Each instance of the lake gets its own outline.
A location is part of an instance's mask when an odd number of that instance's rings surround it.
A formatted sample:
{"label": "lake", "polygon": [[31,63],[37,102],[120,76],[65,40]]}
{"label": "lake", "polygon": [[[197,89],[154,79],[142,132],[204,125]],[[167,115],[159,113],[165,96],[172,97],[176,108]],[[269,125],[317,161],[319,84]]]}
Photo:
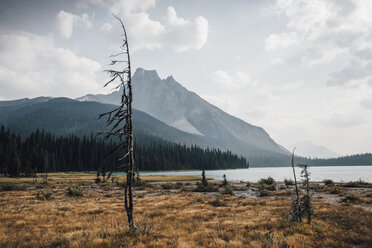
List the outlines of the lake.
{"label": "lake", "polygon": [[[293,179],[292,167],[267,167],[263,168],[236,169],[226,170],[206,170],[206,176],[215,179],[222,179],[223,174],[225,174],[228,180],[245,181],[256,182],[262,178],[266,178],[270,176],[279,181],[283,181],[285,178],[289,179],[289,178]],[[370,166],[335,166],[309,167],[311,181],[322,181],[325,179],[330,179],[336,182],[345,182],[361,180],[372,183],[372,165]],[[174,171],[140,172],[141,175],[201,175],[201,171],[197,170],[192,171]],[[298,179],[300,175],[300,169],[296,167],[296,173]]]}

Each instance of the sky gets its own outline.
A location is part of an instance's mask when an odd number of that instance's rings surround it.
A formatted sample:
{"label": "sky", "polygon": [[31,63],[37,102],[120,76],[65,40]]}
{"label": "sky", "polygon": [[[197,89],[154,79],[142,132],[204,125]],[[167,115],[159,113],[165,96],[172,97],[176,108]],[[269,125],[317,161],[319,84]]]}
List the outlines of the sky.
{"label": "sky", "polygon": [[66,0],[1,0],[0,5],[0,101],[41,96],[61,96],[74,98],[90,93],[108,93],[110,89],[102,88],[107,76],[102,71],[108,68],[109,55],[117,51],[121,41],[120,25],[112,14],[122,17],[127,29],[133,68],[154,69],[163,78],[171,75],[184,86],[223,110],[252,124],[263,127],[275,141],[290,150],[295,146],[300,148],[306,144],[324,146],[341,155],[372,152],[372,14],[372,2],[368,0],[205,0]]}

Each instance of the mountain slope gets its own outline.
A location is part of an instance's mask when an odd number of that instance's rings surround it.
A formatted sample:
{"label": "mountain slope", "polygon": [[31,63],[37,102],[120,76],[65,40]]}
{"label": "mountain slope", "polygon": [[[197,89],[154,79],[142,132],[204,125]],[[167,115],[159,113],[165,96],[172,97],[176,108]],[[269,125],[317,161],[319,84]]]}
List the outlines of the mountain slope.
{"label": "mountain slope", "polygon": [[[98,120],[99,114],[112,110],[115,106],[96,102],[81,102],[65,98],[57,98],[53,99],[45,98],[38,98],[36,99],[26,99],[4,102],[0,102],[0,123],[23,136],[27,136],[38,128],[51,133],[56,136],[66,136],[72,134],[80,136],[94,134],[101,130],[107,130],[105,120]],[[250,146],[238,140],[227,140],[223,141],[210,137],[192,134],[185,132],[170,126],[141,111],[134,110],[134,128],[136,142],[142,144],[150,142],[165,141],[190,145],[197,145],[203,148],[211,147],[227,150],[231,150],[235,153],[241,154],[245,154],[252,166],[278,166],[287,164],[288,156]]]}
{"label": "mountain slope", "polygon": [[[102,130],[107,130],[106,124],[104,119],[98,119],[99,114],[110,111],[116,106],[94,102],[81,102],[66,98],[57,98],[53,99],[47,98],[37,98],[33,99],[25,99],[3,102],[0,101],[0,123],[5,125],[23,136],[27,136],[38,128],[50,132],[56,136],[65,136],[70,134],[74,134],[80,136],[94,134]],[[134,110],[133,113],[134,117],[135,133],[136,139],[145,142],[151,138],[156,138],[176,143],[181,143],[189,145],[198,144],[202,147],[212,147],[215,140],[200,136],[190,134],[169,126],[142,111]]]}
{"label": "mountain slope", "polygon": [[[273,153],[289,155],[289,152],[270,138],[266,131],[260,127],[254,126],[226,113],[203,99],[193,92],[189,91],[180,84],[171,76],[163,80],[160,79],[156,71],[149,71],[138,68],[132,78],[134,94],[134,107],[153,116],[169,125],[186,132],[200,135],[217,140],[216,146],[224,145],[230,150],[249,156],[260,155],[265,155]],[[118,91],[108,95],[87,95],[78,99],[81,101],[96,101],[104,103],[118,104],[120,95]]]}

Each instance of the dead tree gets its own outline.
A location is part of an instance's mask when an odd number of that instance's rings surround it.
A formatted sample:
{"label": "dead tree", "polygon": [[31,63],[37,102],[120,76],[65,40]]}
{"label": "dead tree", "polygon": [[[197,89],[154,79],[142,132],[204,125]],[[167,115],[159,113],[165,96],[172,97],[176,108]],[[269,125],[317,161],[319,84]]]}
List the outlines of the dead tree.
{"label": "dead tree", "polygon": [[301,172],[301,176],[303,179],[303,184],[306,193],[301,197],[301,214],[303,214],[307,215],[307,223],[310,224],[311,222],[311,217],[313,212],[311,200],[310,187],[310,181],[309,176],[310,178],[310,172],[308,172],[308,165],[304,164],[299,164],[298,166],[303,169],[302,170]]}
{"label": "dead tree", "polygon": [[294,153],[296,148],[295,146],[292,153],[291,164],[293,171],[295,185],[296,197],[293,202],[292,205],[291,214],[291,218],[293,221],[297,221],[301,222],[302,220],[300,205],[300,200],[299,193],[296,176],[294,164]]}
{"label": "dead tree", "polygon": [[[109,112],[101,114],[99,118],[106,116],[107,118],[107,125],[110,126],[110,131],[104,131],[99,134],[104,134],[106,139],[113,137],[118,137],[120,141],[119,144],[112,152],[122,149],[124,150],[123,156],[119,160],[124,163],[120,166],[124,168],[127,176],[124,191],[125,195],[124,199],[125,203],[125,208],[127,215],[129,227],[132,231],[135,231],[135,226],[133,216],[133,193],[134,171],[133,121],[132,118],[132,102],[133,98],[132,94],[131,71],[131,67],[127,34],[125,27],[121,19],[114,15],[115,18],[120,22],[123,33],[123,38],[120,52],[111,56],[112,60],[110,64],[113,67],[123,65],[124,67],[105,70],[110,76],[110,78],[105,85],[105,87],[112,84],[115,84],[114,89],[122,89],[121,102],[117,108]],[[107,177],[111,176],[112,171]]]}

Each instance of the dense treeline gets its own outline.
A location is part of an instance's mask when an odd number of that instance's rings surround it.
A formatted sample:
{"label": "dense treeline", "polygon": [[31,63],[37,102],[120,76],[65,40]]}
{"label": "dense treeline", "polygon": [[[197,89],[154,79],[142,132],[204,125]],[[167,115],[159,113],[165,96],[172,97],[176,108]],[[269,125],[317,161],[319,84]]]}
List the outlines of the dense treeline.
{"label": "dense treeline", "polygon": [[[118,159],[122,153],[118,151],[111,153],[116,146],[115,142],[106,142],[93,136],[80,138],[74,135],[56,138],[50,134],[37,130],[24,139],[7,130],[2,126],[0,130],[0,173],[9,176],[30,176],[36,173],[46,172],[77,171],[90,171],[94,170],[107,171],[114,170],[119,171],[120,163]],[[226,152],[214,149],[207,149],[205,150],[195,146],[189,147],[182,145],[178,145],[158,140],[154,140],[145,146],[135,145],[135,158],[136,166],[141,170],[196,169],[213,169],[244,168],[249,167],[245,158],[235,155],[228,151]]]}
{"label": "dense treeline", "polygon": [[136,165],[142,170],[169,170],[204,169],[208,170],[215,169],[224,169],[247,168],[249,165],[244,157],[240,157],[228,151],[224,152],[218,149],[203,149],[196,146],[188,147],[184,145],[175,145],[168,143],[161,144],[157,143],[153,143],[147,146],[135,146],[135,157]]}
{"label": "dense treeline", "polygon": [[304,162],[306,162],[310,165],[315,166],[335,166],[360,165],[372,165],[372,155],[371,153],[368,153],[364,154],[358,154],[347,156],[337,157],[339,158],[320,159],[316,158],[312,159],[304,159]]}
{"label": "dense treeline", "polygon": [[[320,158],[310,158],[295,156],[295,164],[306,164],[310,166],[343,166],[372,165],[372,153],[366,153],[364,154],[358,154],[333,158],[322,159]],[[291,166],[291,156],[287,155],[278,155],[276,156],[261,156],[249,157],[248,159],[251,167],[274,167]]]}
{"label": "dense treeline", "polygon": [[[24,175],[29,176],[35,173],[65,171],[108,171],[112,170],[120,171],[118,159],[122,152],[110,153],[116,146],[115,142],[105,142],[93,135],[80,138],[74,135],[56,138],[49,133],[37,130],[27,137],[23,138],[7,130],[2,126],[0,130],[0,173],[5,175],[14,176]],[[188,147],[184,145],[179,145],[158,139],[153,139],[136,143],[135,148],[135,158],[136,166],[141,170],[176,170],[199,169],[221,169],[248,168],[248,163],[245,158],[237,156],[229,151],[225,152],[214,149],[204,149],[194,146]],[[304,163],[312,166],[353,165],[372,165],[372,154],[368,153],[329,159],[315,159],[296,157],[296,163]],[[290,165],[290,157],[283,156],[276,158],[267,157],[251,158],[249,163],[254,166],[259,163],[265,165]]]}

